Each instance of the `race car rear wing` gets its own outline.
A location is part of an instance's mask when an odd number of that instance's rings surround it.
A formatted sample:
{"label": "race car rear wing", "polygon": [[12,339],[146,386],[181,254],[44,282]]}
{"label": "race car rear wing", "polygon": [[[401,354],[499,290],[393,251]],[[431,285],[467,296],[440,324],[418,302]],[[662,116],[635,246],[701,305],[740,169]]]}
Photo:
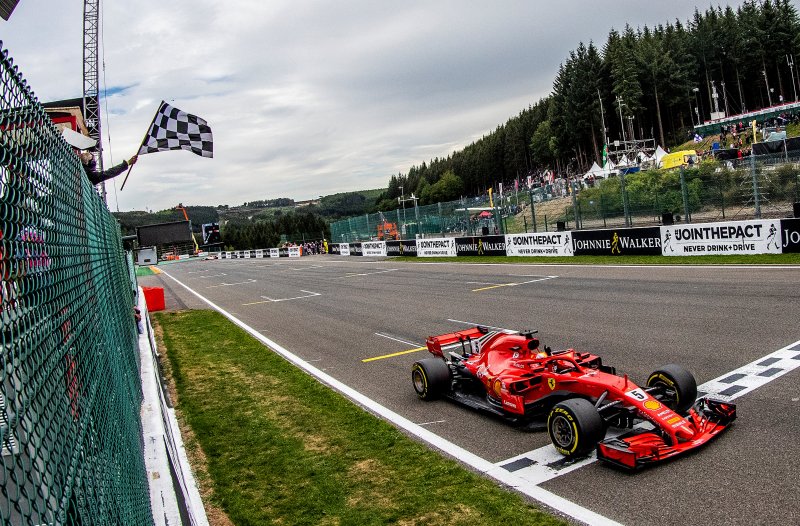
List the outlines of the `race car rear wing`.
{"label": "race car rear wing", "polygon": [[463,354],[478,352],[480,348],[480,344],[479,340],[491,332],[488,329],[477,325],[476,327],[451,333],[435,336],[428,337],[426,343],[428,350],[434,355],[442,357],[445,351],[461,350]]}

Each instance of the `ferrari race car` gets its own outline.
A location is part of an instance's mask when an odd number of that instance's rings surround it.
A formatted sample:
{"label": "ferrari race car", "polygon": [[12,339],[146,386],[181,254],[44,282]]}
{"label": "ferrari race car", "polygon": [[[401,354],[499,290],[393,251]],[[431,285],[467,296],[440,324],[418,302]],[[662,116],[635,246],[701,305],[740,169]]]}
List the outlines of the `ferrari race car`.
{"label": "ferrari race car", "polygon": [[[625,376],[617,375],[614,368],[604,365],[599,356],[570,349],[555,352],[545,345],[542,351],[535,332],[490,331],[482,326],[470,329],[427,338],[427,348],[435,357],[416,361],[412,367],[412,383],[419,398],[426,401],[444,397],[464,405],[502,418],[527,430],[546,429],[556,450],[569,459],[585,456],[595,449],[599,459],[623,468],[636,469],[691,451],[713,439],[730,426],[736,417],[736,405],[705,398],[697,399],[697,384],[691,373],[677,365],[667,365],[653,372],[642,388]],[[605,439],[608,427],[630,429],[623,434]]]}

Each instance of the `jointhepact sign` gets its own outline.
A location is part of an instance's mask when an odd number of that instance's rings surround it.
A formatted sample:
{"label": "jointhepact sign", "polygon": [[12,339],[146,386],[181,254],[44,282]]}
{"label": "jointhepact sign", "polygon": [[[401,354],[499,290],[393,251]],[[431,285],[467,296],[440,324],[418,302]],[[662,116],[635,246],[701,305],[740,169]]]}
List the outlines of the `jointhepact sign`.
{"label": "jointhepact sign", "polygon": [[574,252],[572,242],[571,233],[567,232],[548,232],[544,233],[534,233],[506,235],[506,252],[508,256],[572,256]]}
{"label": "jointhepact sign", "polygon": [[783,253],[796,253],[800,252],[800,219],[784,219],[780,221],[781,225],[781,245]]}
{"label": "jointhepact sign", "polygon": [[712,255],[781,253],[781,247],[780,220],[754,220],[736,222],[695,224],[683,226],[661,226],[662,255],[667,256]]}
{"label": "jointhepact sign", "polygon": [[376,242],[362,242],[362,248],[363,256],[387,256],[387,247],[385,241],[378,241]]}
{"label": "jointhepact sign", "polygon": [[434,239],[420,239],[416,241],[417,257],[455,257],[457,254],[456,243],[455,238],[436,238]]}

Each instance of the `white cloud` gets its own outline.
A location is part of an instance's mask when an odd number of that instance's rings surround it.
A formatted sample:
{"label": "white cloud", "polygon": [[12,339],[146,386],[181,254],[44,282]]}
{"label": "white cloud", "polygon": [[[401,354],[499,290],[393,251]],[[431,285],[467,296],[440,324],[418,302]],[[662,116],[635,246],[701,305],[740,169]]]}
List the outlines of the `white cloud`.
{"label": "white cloud", "polygon": [[[611,27],[652,25],[691,17],[695,3],[683,0],[660,5],[629,0],[544,3],[519,0],[481,3],[449,0],[394,3],[357,0],[334,2],[289,0],[219,2],[215,0],[138,0],[134,9],[126,2],[103,3],[103,81],[113,94],[104,102],[109,118],[103,123],[107,165],[131,156],[136,151],[161,99],[209,121],[215,136],[215,159],[204,159],[187,152],[168,152],[141,156],[124,191],[116,193],[120,210],[165,208],[177,204],[237,204],[250,200],[283,197],[305,199],[335,192],[385,187],[390,176],[435,157],[444,157],[472,142],[550,92],[556,67],[581,40],[602,45]],[[82,7],[74,2],[23,0],[3,28],[3,43],[42,101],[79,97],[82,92]],[[117,207],[112,188],[109,207]]]}

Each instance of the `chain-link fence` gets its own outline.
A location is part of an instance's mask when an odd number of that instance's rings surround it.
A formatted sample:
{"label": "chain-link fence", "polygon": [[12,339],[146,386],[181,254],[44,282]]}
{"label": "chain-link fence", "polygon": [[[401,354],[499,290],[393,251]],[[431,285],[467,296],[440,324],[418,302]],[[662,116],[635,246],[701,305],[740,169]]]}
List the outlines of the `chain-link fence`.
{"label": "chain-link fence", "polygon": [[0,322],[2,326],[2,348],[0,396],[0,441],[2,445],[0,516],[3,524],[152,524],[139,416],[141,400],[136,328],[133,317],[134,291],[128,261],[122,247],[119,227],[85,176],[79,160],[63,139],[4,50],[0,62]]}
{"label": "chain-link fence", "polygon": [[489,203],[487,197],[471,198],[446,203],[408,208],[351,218],[331,224],[331,241],[336,242],[350,242],[374,239],[407,239],[416,237],[485,235],[489,234],[552,231],[559,229],[591,229],[654,225],[672,222],[680,223],[791,217],[794,203],[800,200],[800,158],[785,153],[781,155],[752,157],[725,163],[708,162],[693,168],[673,170],[655,170],[614,176],[596,182],[591,187],[574,182],[570,185],[549,185],[531,190],[508,192]]}

